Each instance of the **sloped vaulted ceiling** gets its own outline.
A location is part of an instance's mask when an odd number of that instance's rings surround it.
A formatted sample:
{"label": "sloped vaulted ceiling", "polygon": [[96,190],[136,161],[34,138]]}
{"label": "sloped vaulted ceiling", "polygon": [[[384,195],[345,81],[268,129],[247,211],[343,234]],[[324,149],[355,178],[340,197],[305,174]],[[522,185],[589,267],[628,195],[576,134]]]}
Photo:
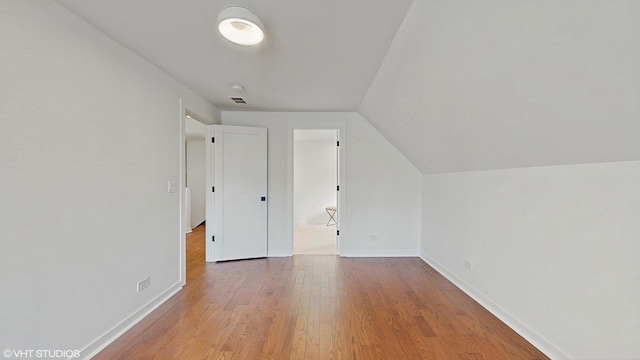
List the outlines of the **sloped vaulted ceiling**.
{"label": "sloped vaulted ceiling", "polygon": [[424,173],[434,173],[521,167],[632,160],[640,160],[640,16],[640,2],[633,0],[589,1],[574,0],[510,1],[495,0],[477,1],[415,0],[412,5],[361,105],[359,111]]}
{"label": "sloped vaulted ceiling", "polygon": [[[165,71],[223,110],[276,111],[356,111],[377,71],[412,0],[315,0],[311,1],[283,0],[162,0],[56,0],[61,4],[109,36]],[[233,44],[223,38],[216,29],[216,20],[220,11],[230,5],[246,7],[257,13],[265,24],[266,41],[254,47],[245,47]],[[240,94],[248,104],[239,106],[229,99],[239,95],[230,88],[235,82],[243,85],[245,90]]]}
{"label": "sloped vaulted ceiling", "polygon": [[247,88],[242,95],[250,103],[241,110],[296,111],[358,111],[424,173],[432,173],[631,160],[640,160],[640,2],[636,0],[547,0],[525,1],[495,0],[409,0],[309,1],[305,2],[245,0],[241,3],[257,11],[268,25],[268,41],[255,49],[242,49],[224,42],[214,30],[217,12],[229,4],[226,0],[136,1],[57,0],[90,23],[180,80],[223,110],[239,109],[229,100],[231,83],[240,82]]}

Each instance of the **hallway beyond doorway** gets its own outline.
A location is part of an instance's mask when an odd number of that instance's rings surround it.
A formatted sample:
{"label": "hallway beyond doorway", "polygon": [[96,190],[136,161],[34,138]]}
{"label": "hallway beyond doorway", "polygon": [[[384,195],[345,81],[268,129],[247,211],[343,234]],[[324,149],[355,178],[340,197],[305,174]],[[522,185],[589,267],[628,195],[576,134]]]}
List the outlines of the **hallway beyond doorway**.
{"label": "hallway beyond doorway", "polygon": [[336,237],[336,228],[333,226],[327,226],[319,224],[298,224],[295,229],[294,234],[294,254],[315,254],[319,255],[326,254],[337,254]]}

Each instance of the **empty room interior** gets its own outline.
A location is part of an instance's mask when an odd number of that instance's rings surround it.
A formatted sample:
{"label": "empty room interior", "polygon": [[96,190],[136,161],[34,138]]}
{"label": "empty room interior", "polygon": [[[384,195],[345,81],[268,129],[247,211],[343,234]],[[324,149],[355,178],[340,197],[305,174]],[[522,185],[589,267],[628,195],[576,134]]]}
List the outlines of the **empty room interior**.
{"label": "empty room interior", "polygon": [[[180,1],[0,0],[0,250],[0,348],[6,358],[110,358],[419,359],[640,359],[640,20],[640,2],[633,0],[588,1],[424,0],[314,1],[194,0]],[[313,249],[298,250],[296,230],[320,230]]]}
{"label": "empty room interior", "polygon": [[294,130],[293,137],[294,141],[293,156],[293,190],[294,202],[293,206],[294,220],[294,254],[323,254],[328,255],[337,254],[338,204],[339,181],[338,174],[338,160],[339,136],[337,130]]}

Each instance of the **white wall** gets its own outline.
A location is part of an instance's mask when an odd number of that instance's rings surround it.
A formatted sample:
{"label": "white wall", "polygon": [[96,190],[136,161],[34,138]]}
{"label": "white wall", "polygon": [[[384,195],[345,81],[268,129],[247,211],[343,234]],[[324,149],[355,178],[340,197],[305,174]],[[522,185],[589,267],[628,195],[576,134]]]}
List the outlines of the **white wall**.
{"label": "white wall", "polygon": [[[611,163],[456,173],[424,176],[423,189],[422,256],[478,299],[553,358],[592,359],[640,359],[640,260],[640,162]],[[473,271],[464,268],[463,259],[471,260]]]}
{"label": "white wall", "polygon": [[336,140],[294,140],[294,224],[326,224],[330,218],[324,207],[337,205],[337,195],[336,191],[337,181],[337,151]]}
{"label": "white wall", "polygon": [[640,28],[637,24],[640,16],[640,2],[636,0],[610,0],[604,1],[556,0],[517,1],[499,0],[414,0],[376,76],[363,99],[358,111],[425,174],[508,168],[635,160],[639,160],[640,106]]}
{"label": "white wall", "polygon": [[[340,151],[342,156],[340,170],[345,179],[341,186],[341,201],[339,252],[345,256],[414,256],[418,254],[420,231],[421,174],[358,113],[328,112],[301,113],[295,112],[249,112],[231,111],[222,113],[222,124],[263,127],[268,128],[269,165],[268,170],[269,208],[269,256],[288,256],[293,254],[293,132],[294,128],[309,129],[338,129],[342,138]],[[376,235],[378,240],[370,241],[370,235]]]}
{"label": "white wall", "polygon": [[206,216],[206,212],[205,201],[206,197],[205,188],[205,142],[203,137],[199,139],[187,139],[186,144],[186,171],[187,185],[191,190],[191,212],[190,227],[193,229],[205,220]]}
{"label": "white wall", "polygon": [[[91,27],[54,1],[1,1],[0,6],[0,163],[0,240],[0,289],[0,349],[84,349],[84,355],[89,355],[136,317],[181,287],[180,228],[180,192],[167,193],[167,181],[175,181],[180,187],[181,103],[212,122],[219,113],[210,104],[156,68]],[[136,293],[136,282],[150,275],[150,286],[140,293]]]}

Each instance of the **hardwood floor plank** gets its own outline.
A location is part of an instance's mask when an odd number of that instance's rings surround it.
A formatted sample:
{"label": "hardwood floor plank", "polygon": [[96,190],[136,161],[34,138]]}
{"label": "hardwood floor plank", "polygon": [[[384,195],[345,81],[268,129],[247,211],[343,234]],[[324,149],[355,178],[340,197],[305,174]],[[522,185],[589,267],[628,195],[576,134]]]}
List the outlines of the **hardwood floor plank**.
{"label": "hardwood floor plank", "polygon": [[298,310],[297,319],[293,336],[293,342],[291,351],[289,359],[300,359],[304,358],[306,343],[306,333],[308,318],[308,308],[299,308]]}
{"label": "hardwood floor plank", "polygon": [[319,341],[319,359],[334,359],[333,334],[332,327],[331,323],[324,323],[320,322]]}
{"label": "hardwood floor plank", "polygon": [[345,258],[329,255],[297,255],[290,258],[273,258],[215,263],[204,263],[204,225],[187,236],[187,286],[96,356],[95,359],[322,359],[459,359],[482,360],[509,359],[549,359],[525,340],[418,258]]}

